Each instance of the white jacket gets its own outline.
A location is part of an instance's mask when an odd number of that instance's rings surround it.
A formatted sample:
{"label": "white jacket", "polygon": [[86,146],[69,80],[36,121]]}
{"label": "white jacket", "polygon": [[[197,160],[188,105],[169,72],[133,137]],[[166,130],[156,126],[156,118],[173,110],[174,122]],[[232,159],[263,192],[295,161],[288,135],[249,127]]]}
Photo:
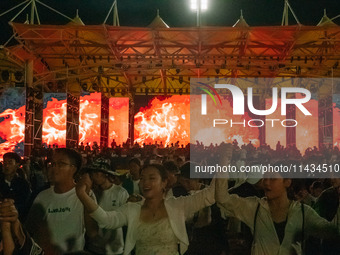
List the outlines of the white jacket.
{"label": "white jacket", "polygon": [[[230,217],[235,217],[245,223],[251,230],[254,236],[254,240],[252,250],[252,255],[279,255],[302,254],[301,244],[303,215],[302,214],[301,203],[294,201],[293,200],[289,208],[287,221],[284,238],[281,244],[277,235],[266,198],[259,199],[261,198],[254,197],[242,198],[234,194],[230,195],[227,190],[227,185],[225,185],[224,196],[217,195],[219,198],[218,204],[221,209],[221,212]],[[319,237],[328,237],[336,235],[337,232],[328,221],[318,215],[310,206],[304,205],[304,240],[309,235],[313,234]],[[254,233],[254,226],[256,210],[260,204],[256,219],[256,225],[255,236]]]}
{"label": "white jacket", "polygon": [[[173,232],[179,241],[181,253],[182,255],[187,250],[189,243],[185,223],[186,219],[196,212],[215,203],[214,195],[215,195],[214,179],[212,185],[202,191],[190,196],[185,196],[177,198],[172,197],[164,201],[165,206]],[[115,211],[105,211],[100,207],[90,215],[97,221],[100,227],[115,229],[127,225],[128,227],[124,251],[124,255],[129,254],[133,249],[136,243],[136,230],[139,222],[141,210],[144,200],[136,203],[128,203],[120,207]]]}

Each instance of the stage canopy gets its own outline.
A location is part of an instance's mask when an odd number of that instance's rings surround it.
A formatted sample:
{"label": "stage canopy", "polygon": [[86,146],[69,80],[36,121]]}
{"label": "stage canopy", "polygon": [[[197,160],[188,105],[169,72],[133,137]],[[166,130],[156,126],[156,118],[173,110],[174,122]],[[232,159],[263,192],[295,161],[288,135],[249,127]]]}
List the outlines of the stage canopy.
{"label": "stage canopy", "polygon": [[340,72],[338,68],[340,56],[340,28],[326,17],[316,26],[304,26],[300,25],[286,26],[249,27],[243,17],[232,27],[205,27],[169,28],[158,15],[152,26],[145,28],[102,25],[84,25],[79,18],[66,25],[35,25],[12,23],[15,37],[19,44],[8,48],[11,57],[21,63],[34,59],[35,84],[49,85],[50,90],[60,81],[66,81],[71,90],[99,91],[111,95],[126,95],[129,91],[138,94],[189,94],[190,77],[208,77],[212,78],[231,77],[340,77]]}

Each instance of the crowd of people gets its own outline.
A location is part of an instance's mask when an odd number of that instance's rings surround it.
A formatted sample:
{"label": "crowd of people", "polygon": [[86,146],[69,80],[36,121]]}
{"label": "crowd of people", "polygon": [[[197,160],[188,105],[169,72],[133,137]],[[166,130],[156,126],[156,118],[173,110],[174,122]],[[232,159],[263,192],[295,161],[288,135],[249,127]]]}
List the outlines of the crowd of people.
{"label": "crowd of people", "polygon": [[274,150],[267,145],[255,147],[250,143],[242,146],[236,143],[205,146],[201,143],[182,145],[178,142],[166,147],[161,143],[127,146],[118,146],[113,141],[110,148],[100,148],[97,143],[92,146],[80,144],[77,148],[59,148],[52,146],[34,151],[30,157],[23,160],[14,152],[5,153],[0,168],[0,225],[1,237],[0,254],[90,254],[183,255],[206,254],[210,255],[254,254],[258,255],[287,254],[340,254],[339,236],[340,228],[340,179],[336,175],[325,178],[314,176],[296,179],[286,178],[277,172],[269,172],[261,176],[244,176],[236,179],[220,173],[212,179],[191,178],[190,172],[193,167],[214,162],[224,165],[251,165],[259,162],[279,165],[319,163],[340,164],[340,153],[337,147],[310,148],[301,154],[295,146],[284,147],[278,143]]}

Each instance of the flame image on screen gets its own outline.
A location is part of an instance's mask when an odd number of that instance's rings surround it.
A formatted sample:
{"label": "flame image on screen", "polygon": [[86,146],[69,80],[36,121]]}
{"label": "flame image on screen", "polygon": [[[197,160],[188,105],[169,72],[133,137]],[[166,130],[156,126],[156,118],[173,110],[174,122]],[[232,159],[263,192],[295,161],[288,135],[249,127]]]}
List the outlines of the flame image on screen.
{"label": "flame image on screen", "polygon": [[66,100],[59,100],[55,98],[52,98],[52,101],[48,101],[46,108],[43,109],[43,126],[42,143],[48,145],[52,145],[56,144],[59,147],[66,147],[66,115],[67,105]]}
{"label": "flame image on screen", "polygon": [[92,94],[80,97],[80,106],[79,113],[80,117],[79,122],[79,143],[83,142],[84,144],[89,143],[90,146],[95,142],[100,143],[100,139],[101,105],[101,93],[90,93]]}
{"label": "flame image on screen", "polygon": [[[162,142],[164,146],[178,142],[182,144],[201,142],[208,147],[211,143],[232,142],[236,140],[239,145],[246,144],[250,142],[255,146],[259,146],[259,128],[244,127],[239,124],[230,128],[230,124],[213,127],[211,122],[217,118],[231,120],[237,122],[248,121],[250,118],[247,113],[243,116],[232,115],[232,102],[224,97],[222,105],[216,104],[211,100],[207,101],[208,115],[202,119],[201,110],[201,101],[200,96],[181,96],[177,95],[163,99],[155,98],[150,102],[149,106],[141,109],[135,116],[135,142],[141,144],[158,143]],[[100,140],[101,96],[100,92],[80,97],[80,119],[79,134],[80,142],[92,144],[95,140],[98,144]],[[24,142],[25,124],[25,105],[17,109],[7,109],[0,114],[0,156],[7,152],[14,151],[18,143]],[[58,144],[61,148],[66,142],[66,100],[54,100],[48,102],[43,114],[43,143],[50,144]],[[300,110],[296,108],[296,117],[298,124],[296,131],[296,140],[298,149],[303,153],[306,148],[318,145],[318,104],[316,100],[312,99],[304,106],[311,112],[313,116],[305,116]],[[109,145],[114,138],[118,145],[126,141],[128,134],[128,116],[129,106],[127,98],[110,98],[109,130]],[[284,146],[286,142],[286,130],[279,122],[275,122],[275,128],[269,127],[271,122],[266,122],[266,141],[274,150],[278,139]],[[333,112],[333,140],[335,146],[340,146],[340,131],[339,127],[340,119],[340,110],[334,103]],[[265,117],[275,119],[285,119],[285,116],[281,116],[280,99],[275,113]],[[266,99],[266,109],[270,108],[271,102]],[[190,117],[190,108],[198,108],[197,112],[193,110]],[[190,118],[193,124],[190,130]]]}
{"label": "flame image on screen", "polygon": [[[201,115],[201,95],[193,95],[190,97],[191,109],[191,119],[193,120],[190,127],[191,139],[190,138],[191,143],[202,142],[205,146],[209,146],[211,144],[219,144],[223,142],[231,143],[235,140],[237,141],[239,146],[250,143],[250,142],[256,147],[260,146],[259,137],[259,129],[256,127],[247,127],[249,126],[244,127],[243,124],[235,124],[231,126],[231,119],[233,123],[243,123],[243,121],[247,122],[251,119],[247,113],[244,115],[233,115],[232,104],[228,97],[223,97],[221,106],[221,104],[214,105],[213,100],[207,100],[207,108],[208,110],[207,115]],[[227,120],[229,123],[217,125],[213,128],[213,123],[214,119],[220,119]]]}
{"label": "flame image on screen", "polygon": [[118,98],[110,98],[109,105],[109,147],[114,138],[117,145],[121,145],[122,143],[127,141],[128,136],[129,118],[129,98],[120,98],[116,97]]}
{"label": "flame image on screen", "polygon": [[25,106],[23,106],[18,109],[6,109],[4,112],[0,113],[0,160],[2,160],[3,154],[14,151],[17,144],[24,141],[25,129]]}
{"label": "flame image on screen", "polygon": [[134,136],[137,143],[141,145],[144,143],[146,144],[158,142],[159,145],[161,143],[165,146],[169,145],[178,141],[180,145],[186,145],[190,140],[190,100],[189,96],[173,96],[163,100],[155,98],[149,103],[150,107],[140,109],[140,110],[135,116],[135,131]]}

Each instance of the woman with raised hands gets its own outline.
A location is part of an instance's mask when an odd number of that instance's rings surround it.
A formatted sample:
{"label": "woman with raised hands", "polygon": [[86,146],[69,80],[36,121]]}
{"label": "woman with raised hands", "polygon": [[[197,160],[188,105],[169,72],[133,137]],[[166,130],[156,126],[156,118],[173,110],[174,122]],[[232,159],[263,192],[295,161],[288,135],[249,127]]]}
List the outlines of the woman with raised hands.
{"label": "woman with raised hands", "polygon": [[136,255],[171,255],[184,254],[189,244],[185,223],[186,219],[196,212],[205,207],[212,205],[215,201],[214,197],[215,193],[214,180],[212,182],[211,186],[191,196],[175,198],[164,199],[167,183],[167,173],[163,166],[156,164],[151,164],[146,166],[141,170],[140,189],[144,197],[142,201],[132,203],[130,202],[120,207],[115,211],[105,211],[96,204],[88,194],[91,187],[91,181],[88,176],[84,176],[77,184],[76,189],[78,197],[83,204],[85,208],[98,223],[100,227],[114,229],[127,225],[127,233],[124,251],[124,255],[129,254],[136,247]]}
{"label": "woman with raised hands", "polygon": [[[226,216],[235,217],[249,226],[253,235],[252,255],[278,255],[303,254],[304,248],[304,242],[309,235],[315,235],[322,238],[339,238],[339,234],[336,229],[326,220],[322,218],[310,207],[288,198],[288,190],[293,180],[287,178],[283,178],[281,174],[277,172],[267,173],[263,176],[262,183],[265,194],[264,198],[251,197],[243,198],[235,194],[228,194],[228,178],[216,178],[216,201],[221,210]],[[289,162],[280,162],[276,165],[287,165]],[[228,161],[228,159],[223,160]]]}

